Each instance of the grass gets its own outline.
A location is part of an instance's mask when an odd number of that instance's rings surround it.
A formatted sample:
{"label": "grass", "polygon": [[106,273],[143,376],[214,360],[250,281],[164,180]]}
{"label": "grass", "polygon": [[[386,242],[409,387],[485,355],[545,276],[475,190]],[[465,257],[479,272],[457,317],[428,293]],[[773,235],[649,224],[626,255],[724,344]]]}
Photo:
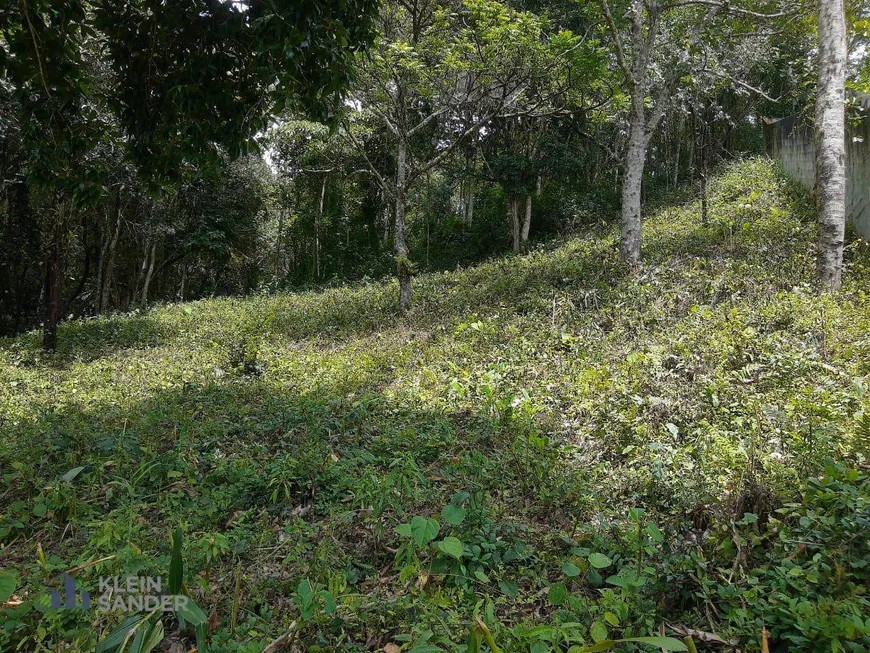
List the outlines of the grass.
{"label": "grass", "polygon": [[[758,651],[763,622],[779,650],[867,650],[870,622],[863,623],[869,545],[849,533],[869,492],[864,471],[870,440],[867,381],[870,370],[870,260],[865,243],[848,244],[844,292],[824,298],[814,293],[814,227],[809,199],[764,160],[748,160],[725,167],[712,184],[709,227],[700,227],[698,202],[663,207],[645,221],[645,267],[633,275],[618,262],[616,232],[606,229],[466,269],[417,277],[412,313],[396,315],[394,283],[374,283],[308,293],[208,300],[65,324],[56,355],[41,353],[36,333],[0,342],[0,564],[17,575],[15,599],[37,602],[32,612],[4,617],[0,649],[89,651],[121,616],[82,611],[46,611],[35,597],[64,570],[114,556],[75,575],[83,587],[96,589],[98,576],[168,574],[172,530],[183,528],[188,591],[211,618],[210,651],[258,651],[296,624],[296,645],[311,650],[461,651],[476,614],[485,618],[503,651],[553,651],[602,639],[657,634],[662,624],[706,631]],[[849,497],[843,526],[826,524],[835,509],[814,482]],[[802,528],[823,537],[815,518],[835,533],[824,542],[800,545],[787,540]],[[824,586],[826,560],[833,581],[814,598],[796,583],[811,574]],[[168,641],[194,641],[167,620]],[[429,539],[419,517],[438,521],[438,534]],[[460,561],[451,547],[450,537],[462,542]],[[61,475],[84,466],[71,482]]]}

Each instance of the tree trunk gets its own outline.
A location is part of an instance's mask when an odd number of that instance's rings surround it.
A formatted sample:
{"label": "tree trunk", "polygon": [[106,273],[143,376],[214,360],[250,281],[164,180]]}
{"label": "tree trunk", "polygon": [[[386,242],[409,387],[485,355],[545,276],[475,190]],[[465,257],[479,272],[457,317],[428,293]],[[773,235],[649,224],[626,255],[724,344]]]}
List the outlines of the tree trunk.
{"label": "tree trunk", "polygon": [[646,154],[646,128],[643,110],[633,111],[628,145],[626,153],[621,202],[621,234],[620,253],[622,260],[632,265],[639,265],[641,258],[641,193]]}
{"label": "tree trunk", "polygon": [[132,289],[131,305],[135,305],[139,299],[139,292],[143,285],[148,266],[150,255],[151,238],[149,234],[146,238],[144,245],[144,253],[142,261]]}
{"label": "tree trunk", "polygon": [[57,331],[62,309],[61,305],[63,272],[62,267],[62,256],[64,225],[64,208],[61,204],[54,219],[46,259],[45,298],[45,320],[43,328],[43,348],[50,351],[56,349],[57,341]]}
{"label": "tree trunk", "polygon": [[402,313],[407,312],[411,305],[411,271],[408,248],[405,239],[405,213],[406,191],[407,161],[407,143],[400,138],[398,145],[397,158],[397,171],[395,195],[395,211],[394,250],[397,268],[397,276],[399,284],[399,308]]}
{"label": "tree trunk", "polygon": [[141,304],[144,309],[147,306],[149,289],[154,269],[156,250],[156,240],[154,240],[151,246],[150,255],[150,261],[145,278],[142,293]]}
{"label": "tree trunk", "polygon": [[818,256],[817,263],[819,280],[823,291],[837,291],[841,284],[846,210],[845,205],[845,145],[844,84],[847,53],[844,5],[842,0],[819,0],[819,84],[815,109],[816,153],[816,187],[819,217],[818,230]]}
{"label": "tree trunk", "polygon": [[527,195],[525,203],[525,217],[522,228],[521,239],[523,249],[527,246],[529,236],[532,213],[532,195]]}
{"label": "tree trunk", "polygon": [[285,209],[282,207],[279,211],[279,217],[278,232],[276,244],[275,265],[275,282],[283,276],[282,272],[286,270],[286,262],[282,248],[282,243],[285,219]]}
{"label": "tree trunk", "polygon": [[465,209],[465,221],[468,226],[473,225],[474,205],[475,197],[474,186],[469,182],[467,191],[467,195]]}
{"label": "tree trunk", "polygon": [[103,280],[103,287],[102,296],[100,302],[100,311],[105,311],[109,304],[112,283],[116,258],[117,243],[119,238],[121,217],[120,194],[119,190],[116,199],[116,217],[115,226],[109,246]]}
{"label": "tree trunk", "polygon": [[705,165],[701,172],[700,179],[701,210],[701,224],[705,229],[709,223],[708,208],[707,173],[706,165]]}
{"label": "tree trunk", "polygon": [[315,278],[319,279],[321,275],[320,246],[320,231],[324,210],[325,197],[327,185],[328,174],[325,174],[322,181],[318,215],[315,221],[315,235],[314,250],[315,272]]}
{"label": "tree trunk", "polygon": [[104,284],[103,277],[106,260],[107,252],[109,246],[110,236],[108,229],[106,229],[106,233],[103,235],[102,240],[97,267],[97,275],[95,288],[94,307],[96,315],[100,315],[102,308],[102,297]]}
{"label": "tree trunk", "polygon": [[185,263],[182,268],[182,275],[181,279],[179,292],[178,296],[180,301],[184,303],[186,291],[187,273],[187,264]]}
{"label": "tree trunk", "polygon": [[83,220],[82,228],[82,232],[84,255],[84,268],[78,284],[75,290],[68,301],[71,306],[82,293],[89,278],[91,267],[91,248],[89,245],[87,237],[88,231],[88,226],[85,220]]}
{"label": "tree trunk", "polygon": [[521,247],[521,229],[519,219],[519,206],[518,197],[512,194],[508,196],[508,213],[511,224],[512,242],[513,252],[519,252]]}

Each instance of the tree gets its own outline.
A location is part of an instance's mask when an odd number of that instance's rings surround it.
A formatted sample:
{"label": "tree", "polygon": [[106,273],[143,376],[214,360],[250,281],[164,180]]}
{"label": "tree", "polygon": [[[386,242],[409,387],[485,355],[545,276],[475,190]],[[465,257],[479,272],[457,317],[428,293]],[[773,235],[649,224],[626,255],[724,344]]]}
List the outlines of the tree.
{"label": "tree", "polygon": [[[339,95],[348,83],[354,53],[370,39],[375,0],[250,0],[244,3],[195,1],[166,3],[159,0],[102,0],[92,5],[81,0],[11,0],[0,12],[0,72],[12,87],[23,150],[30,153],[25,165],[30,185],[44,201],[47,232],[44,345],[54,349],[61,306],[65,233],[83,204],[99,196],[102,184],[81,174],[99,167],[81,165],[105,131],[96,125],[106,105],[114,110],[125,135],[123,142],[141,173],[156,187],[201,174],[204,167],[219,165],[225,152],[234,157],[251,149],[252,137],[266,126],[271,116],[290,107],[327,118],[339,107]],[[108,83],[97,87],[89,56],[104,48],[112,65]]]}
{"label": "tree", "polygon": [[[664,3],[660,0],[629,0],[624,15],[613,13],[608,0],[600,0],[604,22],[613,45],[617,65],[624,75],[628,96],[628,133],[622,161],[621,224],[620,255],[625,262],[635,267],[641,260],[641,231],[642,185],[649,144],[656,130],[669,109],[676,86],[685,75],[710,73],[712,49],[700,47],[705,40],[728,43],[728,31],[742,27],[742,21],[748,18],[755,21],[786,16],[786,12],[765,13],[714,0],[686,0]],[[712,74],[728,76],[726,72],[712,70]]]}
{"label": "tree", "polygon": [[61,293],[66,233],[79,206],[94,196],[96,167],[88,156],[101,130],[101,117],[86,100],[92,86],[85,55],[90,37],[83,27],[88,17],[83,4],[75,0],[60,2],[13,2],[0,12],[0,71],[11,87],[11,97],[15,104],[20,147],[27,154],[24,162],[28,195],[28,209],[34,219],[38,216],[43,237],[44,295],[44,346],[51,350],[56,346],[57,326],[62,312]]}
{"label": "tree", "polygon": [[609,100],[603,80],[607,78],[603,55],[597,42],[581,38],[567,30],[558,30],[542,39],[539,47],[530,49],[524,63],[525,88],[508,109],[495,116],[475,144],[480,152],[484,168],[480,175],[489,181],[498,183],[504,189],[514,252],[527,248],[532,218],[533,196],[540,195],[545,177],[559,166],[559,159],[564,153],[555,141],[565,135],[558,133],[559,123],[569,121],[579,126],[593,110],[607,104]]}
{"label": "tree", "polygon": [[[319,281],[327,274],[324,257],[325,241],[338,230],[338,219],[350,220],[343,208],[343,195],[353,193],[353,184],[350,178],[353,174],[354,154],[348,147],[346,140],[331,132],[326,125],[309,121],[287,120],[272,130],[268,136],[270,157],[284,188],[291,192],[285,194],[286,203],[282,212],[276,245],[279,250],[284,233],[293,227],[298,239],[305,239],[304,247],[310,254],[309,277]],[[295,217],[294,225],[288,224],[284,210],[289,208],[291,195]],[[349,229],[349,225],[345,225],[345,234]],[[301,255],[294,259],[303,259]]]}
{"label": "tree", "polygon": [[[529,87],[529,58],[540,46],[542,23],[534,14],[515,11],[493,0],[422,0],[413,2],[401,0],[383,6],[380,21],[380,34],[370,56],[363,61],[355,94],[355,119],[368,112],[382,124],[393,141],[394,170],[384,173],[368,160],[369,170],[392,201],[394,209],[394,250],[399,288],[399,309],[404,312],[410,308],[413,265],[406,239],[406,203],[410,187],[454,152],[456,148],[476,134],[496,116],[517,103]],[[348,130],[347,135],[362,153],[365,145]]]}
{"label": "tree", "polygon": [[839,290],[842,279],[842,263],[846,214],[845,203],[845,137],[844,90],[847,58],[845,13],[843,0],[819,0],[819,14],[818,89],[815,108],[816,168],[816,188],[819,214],[818,223],[818,277],[823,290],[834,291]]}

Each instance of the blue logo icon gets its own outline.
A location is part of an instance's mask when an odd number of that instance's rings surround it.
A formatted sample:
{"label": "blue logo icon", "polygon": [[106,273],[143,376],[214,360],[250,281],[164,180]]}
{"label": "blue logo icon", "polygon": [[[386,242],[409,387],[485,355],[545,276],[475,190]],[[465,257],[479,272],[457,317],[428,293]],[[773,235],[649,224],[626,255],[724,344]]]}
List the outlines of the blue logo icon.
{"label": "blue logo icon", "polygon": [[73,609],[77,607],[84,609],[88,609],[90,605],[90,594],[86,591],[81,591],[81,605],[77,605],[77,593],[75,579],[67,573],[63,574],[64,580],[64,598],[62,604],[61,592],[54,590],[50,590],[51,598],[51,609]]}

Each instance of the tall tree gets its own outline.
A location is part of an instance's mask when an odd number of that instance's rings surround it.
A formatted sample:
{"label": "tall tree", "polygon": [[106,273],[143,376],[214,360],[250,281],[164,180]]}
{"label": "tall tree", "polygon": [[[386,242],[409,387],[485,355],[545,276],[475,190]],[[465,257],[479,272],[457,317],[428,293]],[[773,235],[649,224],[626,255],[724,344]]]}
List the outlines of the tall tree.
{"label": "tall tree", "polygon": [[845,205],[845,136],[844,92],[847,57],[845,10],[843,0],[819,0],[819,12],[818,89],[815,108],[816,166],[816,186],[818,206],[818,274],[821,287],[827,291],[837,291],[841,285],[846,210]]}
{"label": "tall tree", "polygon": [[[44,347],[54,349],[61,306],[65,234],[83,195],[100,191],[101,183],[84,184],[80,176],[85,167],[80,164],[102,131],[93,128],[92,114],[108,105],[115,110],[125,133],[124,142],[141,172],[156,185],[179,181],[221,161],[225,153],[236,156],[250,149],[253,135],[264,129],[271,116],[291,107],[325,118],[339,106],[338,96],[348,83],[354,52],[370,40],[375,0],[249,0],[243,3],[194,0],[167,3],[160,0],[12,0],[0,8],[0,72],[17,104],[22,146],[31,155],[25,165],[31,182],[45,200],[47,225]],[[96,89],[85,53],[107,52],[112,72],[111,83]],[[101,47],[87,48],[93,40]]]}
{"label": "tall tree", "polygon": [[[369,162],[370,171],[393,202],[395,222],[393,229],[400,311],[407,311],[411,304],[411,276],[414,268],[406,238],[406,204],[409,190],[416,181],[440,164],[460,146],[502,112],[516,105],[529,88],[530,59],[541,46],[541,20],[532,14],[516,11],[494,0],[401,0],[385,4],[381,12],[379,37],[375,48],[361,66],[354,114],[370,112],[385,128],[393,142],[394,170],[383,172]],[[347,134],[361,152],[364,144],[348,130]]]}
{"label": "tall tree", "polygon": [[[600,0],[604,23],[614,49],[616,63],[624,75],[628,97],[628,132],[622,160],[621,219],[620,255],[624,261],[636,267],[641,261],[642,227],[642,185],[648,150],[653,135],[670,108],[676,86],[684,76],[707,73],[716,54],[714,48],[704,47],[706,41],[714,43],[729,43],[728,32],[743,26],[741,21],[747,19],[752,22],[785,16],[786,12],[766,13],[716,0],[679,0],[675,2],[663,2],[659,0],[630,0],[611,6],[609,0]],[[727,71],[713,73],[728,77]],[[620,5],[625,12],[614,11]],[[740,85],[740,80],[733,79],[733,83]]]}

